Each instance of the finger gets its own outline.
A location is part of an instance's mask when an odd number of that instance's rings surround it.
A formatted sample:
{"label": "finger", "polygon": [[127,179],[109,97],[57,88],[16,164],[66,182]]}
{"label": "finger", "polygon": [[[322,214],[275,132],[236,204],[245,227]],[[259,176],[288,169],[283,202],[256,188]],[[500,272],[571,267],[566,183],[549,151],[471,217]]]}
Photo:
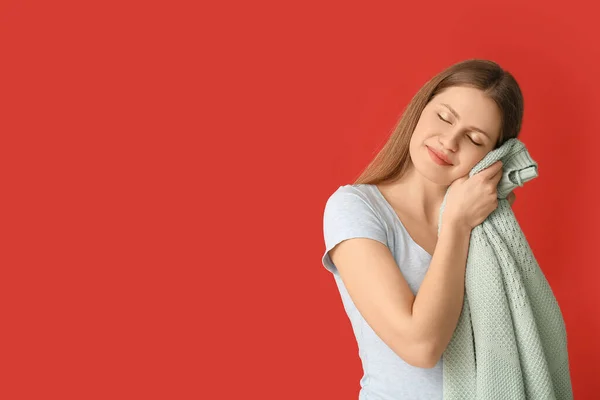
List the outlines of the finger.
{"label": "finger", "polygon": [[488,179],[492,179],[498,174],[502,174],[503,169],[503,165],[501,161],[498,161],[493,164],[482,171],[481,170],[480,174],[483,174],[483,178]]}
{"label": "finger", "polygon": [[501,168],[494,176],[492,179],[496,185],[498,184],[501,179],[503,175],[503,169]]}
{"label": "finger", "polygon": [[455,179],[452,183],[453,185],[456,181],[456,183],[460,183],[465,181],[469,179],[469,175],[468,174],[464,176],[462,176],[460,177]]}
{"label": "finger", "polygon": [[516,196],[514,192],[511,192],[507,197],[507,199],[510,205],[512,206],[512,205],[516,199]]}
{"label": "finger", "polygon": [[503,175],[503,171],[504,170],[500,169],[492,176],[488,178],[487,179],[484,175],[484,182],[487,182],[494,191],[496,190],[499,183]]}

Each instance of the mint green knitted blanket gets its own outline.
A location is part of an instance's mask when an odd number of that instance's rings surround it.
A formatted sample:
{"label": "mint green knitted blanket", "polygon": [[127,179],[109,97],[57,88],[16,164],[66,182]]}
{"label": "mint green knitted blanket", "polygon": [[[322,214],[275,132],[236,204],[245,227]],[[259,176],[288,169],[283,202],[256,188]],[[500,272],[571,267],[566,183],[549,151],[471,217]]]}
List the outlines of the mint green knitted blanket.
{"label": "mint green knitted blanket", "polygon": [[[479,225],[472,230],[466,265],[464,303],[457,327],[443,357],[443,395],[445,400],[551,400],[573,399],[568,359],[566,329],[561,311],[547,280],[541,270],[506,198],[513,189],[538,176],[538,165],[530,156],[523,143],[517,139],[509,139],[500,147],[492,151],[471,170],[470,177],[499,160],[503,160],[503,175],[498,185],[498,207]],[[441,205],[438,226],[438,236],[441,230],[442,216],[449,189]]]}

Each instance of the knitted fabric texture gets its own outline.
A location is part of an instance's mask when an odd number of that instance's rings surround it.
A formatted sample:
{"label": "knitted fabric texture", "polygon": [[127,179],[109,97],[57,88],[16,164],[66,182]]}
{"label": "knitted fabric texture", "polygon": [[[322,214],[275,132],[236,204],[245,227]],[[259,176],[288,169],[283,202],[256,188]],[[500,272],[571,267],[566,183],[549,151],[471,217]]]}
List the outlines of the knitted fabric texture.
{"label": "knitted fabric texture", "polygon": [[[564,400],[573,398],[568,359],[566,329],[561,311],[547,280],[541,270],[506,198],[513,189],[538,176],[538,165],[530,156],[523,143],[513,137],[491,152],[472,169],[470,177],[499,160],[503,161],[503,175],[498,185],[498,207],[479,225],[472,230],[466,264],[464,301],[462,311],[452,338],[443,355],[443,395],[445,400],[525,400]],[[443,213],[450,188],[444,197],[439,213],[438,236],[441,230]]]}

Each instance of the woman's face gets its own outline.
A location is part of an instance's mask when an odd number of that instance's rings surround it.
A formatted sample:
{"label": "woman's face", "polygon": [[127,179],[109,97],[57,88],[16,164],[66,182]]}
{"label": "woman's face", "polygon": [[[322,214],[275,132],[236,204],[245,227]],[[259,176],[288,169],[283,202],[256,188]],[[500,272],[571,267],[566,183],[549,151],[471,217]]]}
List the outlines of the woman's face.
{"label": "woman's face", "polygon": [[[410,144],[410,155],[415,168],[429,180],[442,185],[449,185],[458,178],[467,175],[474,166],[489,152],[494,149],[500,135],[501,125],[501,115],[500,110],[493,100],[487,97],[481,90],[469,87],[450,87],[437,95],[427,104],[422,113],[412,136]],[[452,165],[440,165],[432,155],[431,151],[444,154]]]}

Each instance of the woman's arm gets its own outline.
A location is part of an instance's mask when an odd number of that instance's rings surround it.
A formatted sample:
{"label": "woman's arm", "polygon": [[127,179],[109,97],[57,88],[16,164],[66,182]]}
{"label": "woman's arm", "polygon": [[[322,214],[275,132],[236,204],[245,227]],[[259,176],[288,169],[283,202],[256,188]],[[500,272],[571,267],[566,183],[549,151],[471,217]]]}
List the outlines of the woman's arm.
{"label": "woman's arm", "polygon": [[[462,310],[464,299],[466,261],[468,253],[471,230],[451,224],[442,225],[439,238],[428,270],[413,303],[412,314],[413,322],[418,336],[422,337],[431,344],[429,357],[427,357],[429,367],[435,366],[449,343],[455,330]],[[507,196],[510,206],[514,203],[516,196],[513,191]]]}
{"label": "woman's arm", "polygon": [[442,226],[430,265],[413,303],[412,314],[413,323],[418,336],[429,343],[429,353],[425,358],[429,367],[435,366],[449,343],[456,327],[463,306],[465,283],[466,260],[468,252],[471,230],[463,226],[447,223]]}

